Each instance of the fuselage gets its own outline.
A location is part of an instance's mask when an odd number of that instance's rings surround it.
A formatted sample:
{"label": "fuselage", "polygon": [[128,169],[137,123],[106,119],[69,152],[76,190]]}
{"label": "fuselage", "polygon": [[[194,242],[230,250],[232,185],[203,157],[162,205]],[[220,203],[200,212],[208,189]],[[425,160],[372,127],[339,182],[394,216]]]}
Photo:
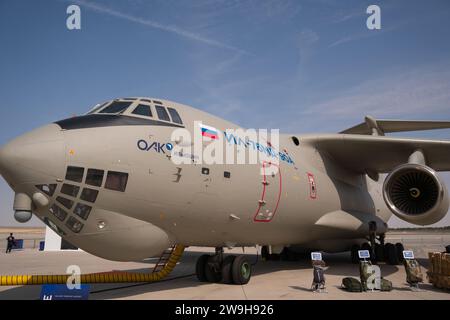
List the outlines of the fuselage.
{"label": "fuselage", "polygon": [[[11,142],[0,151],[0,172],[16,193],[24,193],[34,200],[36,192],[42,194],[50,201],[33,205],[33,213],[71,243],[96,255],[115,260],[135,260],[157,255],[172,244],[224,247],[263,245],[299,245],[329,251],[347,250],[351,244],[368,235],[368,222],[377,222],[379,232],[384,232],[390,215],[381,195],[382,181],[374,181],[365,175],[351,173],[336,164],[327,154],[302,144],[302,136],[280,135],[277,147],[272,148],[267,161],[243,164],[199,162],[194,149],[181,155],[193,161],[179,164],[173,161],[173,150],[177,147],[188,149],[191,145],[174,140],[174,130],[185,130],[194,136],[200,132],[198,122],[216,131],[214,140],[221,139],[238,153],[254,148],[255,144],[242,143],[237,136],[226,135],[227,129],[240,129],[236,125],[196,109],[166,100],[146,98],[115,101],[129,104],[127,108],[116,114],[101,114],[101,108],[90,114],[57,122],[31,132]],[[149,106],[151,115],[132,113],[140,105]],[[269,141],[261,146],[262,153],[272,146]],[[277,174],[261,174],[274,168]],[[168,117],[159,112],[165,107]],[[208,147],[206,142],[201,151]]]}

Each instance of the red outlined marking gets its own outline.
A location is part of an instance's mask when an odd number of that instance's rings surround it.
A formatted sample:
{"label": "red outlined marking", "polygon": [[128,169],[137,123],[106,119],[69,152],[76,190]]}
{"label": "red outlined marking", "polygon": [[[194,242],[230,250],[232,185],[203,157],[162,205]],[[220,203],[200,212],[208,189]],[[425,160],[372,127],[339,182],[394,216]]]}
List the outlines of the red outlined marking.
{"label": "red outlined marking", "polygon": [[317,187],[315,182],[314,175],[310,173],[307,173],[309,185],[310,187],[310,199],[317,199]]}
{"label": "red outlined marking", "polygon": [[[263,161],[263,171],[264,175],[263,186],[263,190],[259,205],[255,215],[254,216],[254,222],[271,222],[275,215],[277,211],[280,202],[282,190],[282,182],[281,169],[279,165],[274,164],[270,162]],[[266,194],[267,184],[266,185],[267,180],[266,169],[272,165],[277,167],[278,169],[279,183],[279,191],[276,205],[272,215],[269,219],[259,219],[257,218],[260,211],[263,206],[263,202],[265,198]]]}

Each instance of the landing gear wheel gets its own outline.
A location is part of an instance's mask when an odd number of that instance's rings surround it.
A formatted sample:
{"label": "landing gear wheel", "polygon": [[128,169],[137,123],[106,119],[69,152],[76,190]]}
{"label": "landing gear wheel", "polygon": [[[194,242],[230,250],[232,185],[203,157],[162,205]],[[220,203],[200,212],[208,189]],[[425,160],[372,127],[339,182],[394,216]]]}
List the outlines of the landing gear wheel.
{"label": "landing gear wheel", "polygon": [[403,263],[404,257],[403,259],[403,255],[404,247],[402,243],[396,243],[395,245],[397,252],[398,259],[400,263]]}
{"label": "landing gear wheel", "polygon": [[202,282],[206,282],[207,280],[205,272],[205,268],[207,261],[210,256],[205,254],[199,257],[196,264],[196,273],[198,280]]}
{"label": "landing gear wheel", "polygon": [[268,261],[269,259],[269,253],[268,246],[263,246],[261,249],[261,256],[263,260]]}
{"label": "landing gear wheel", "polygon": [[397,252],[396,247],[392,243],[388,243],[385,245],[387,256],[387,260],[388,264],[393,265],[397,265],[399,264]]}
{"label": "landing gear wheel", "polygon": [[232,265],[232,274],[233,282],[236,284],[247,284],[251,278],[252,270],[251,264],[250,264],[245,256],[237,256],[234,261]]}
{"label": "landing gear wheel", "polygon": [[356,244],[352,246],[351,251],[351,261],[353,264],[357,264],[359,261],[358,251],[360,250],[360,246]]}
{"label": "landing gear wheel", "polygon": [[228,256],[223,260],[222,269],[221,267],[222,278],[222,282],[225,284],[231,284],[233,283],[232,272],[232,266],[236,256],[232,255],[233,256]]}
{"label": "landing gear wheel", "polygon": [[371,252],[371,247],[370,243],[366,242],[362,244],[361,249],[362,250],[369,250],[367,251]]}
{"label": "landing gear wheel", "polygon": [[222,278],[221,272],[214,269],[212,265],[213,263],[214,256],[210,256],[205,264],[205,269],[204,267],[206,279],[208,282],[215,283],[220,282]]}
{"label": "landing gear wheel", "polygon": [[384,257],[384,249],[383,245],[380,244],[376,244],[375,247],[375,253],[376,261],[381,262],[385,260]]}
{"label": "landing gear wheel", "polygon": [[279,261],[280,259],[280,254],[270,254],[269,256],[269,260],[274,261]]}

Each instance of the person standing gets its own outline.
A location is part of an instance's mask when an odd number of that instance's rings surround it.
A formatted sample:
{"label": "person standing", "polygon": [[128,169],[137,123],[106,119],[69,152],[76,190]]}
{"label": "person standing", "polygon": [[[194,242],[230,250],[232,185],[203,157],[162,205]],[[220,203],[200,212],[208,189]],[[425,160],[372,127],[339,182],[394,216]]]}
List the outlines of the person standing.
{"label": "person standing", "polygon": [[7,248],[6,253],[10,253],[12,249],[12,248],[15,244],[15,239],[12,232],[11,234],[10,232],[10,236],[7,239]]}

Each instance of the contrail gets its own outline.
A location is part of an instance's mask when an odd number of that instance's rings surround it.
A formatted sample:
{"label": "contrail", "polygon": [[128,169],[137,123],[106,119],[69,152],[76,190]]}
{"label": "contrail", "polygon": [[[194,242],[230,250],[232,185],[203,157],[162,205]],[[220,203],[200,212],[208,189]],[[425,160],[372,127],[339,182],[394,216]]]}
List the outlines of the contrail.
{"label": "contrail", "polygon": [[201,35],[184,30],[176,26],[168,25],[164,25],[149,19],[145,19],[120,12],[113,9],[96,4],[84,1],[85,0],[65,0],[68,2],[82,6],[92,10],[136,23],[167,32],[168,32],[196,41],[204,43],[211,46],[222,48],[230,50],[244,54],[249,54],[249,53],[236,47],[228,45],[218,41],[201,36]]}

